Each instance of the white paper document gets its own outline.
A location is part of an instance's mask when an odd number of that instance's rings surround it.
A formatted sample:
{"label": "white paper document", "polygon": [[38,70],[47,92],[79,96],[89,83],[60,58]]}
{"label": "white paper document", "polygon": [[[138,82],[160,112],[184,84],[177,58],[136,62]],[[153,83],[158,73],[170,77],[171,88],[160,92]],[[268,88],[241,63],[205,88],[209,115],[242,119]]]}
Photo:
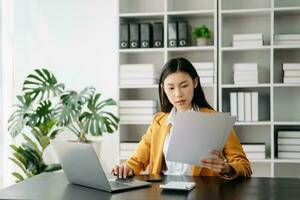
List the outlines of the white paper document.
{"label": "white paper document", "polygon": [[222,150],[226,142],[228,136],[235,122],[236,117],[230,116],[229,113],[214,113],[192,112],[177,112],[174,121],[173,126],[173,130],[170,136],[170,141],[166,156],[166,161],[173,161],[195,165],[200,165],[200,160],[206,158],[212,158],[208,151],[213,149]]}

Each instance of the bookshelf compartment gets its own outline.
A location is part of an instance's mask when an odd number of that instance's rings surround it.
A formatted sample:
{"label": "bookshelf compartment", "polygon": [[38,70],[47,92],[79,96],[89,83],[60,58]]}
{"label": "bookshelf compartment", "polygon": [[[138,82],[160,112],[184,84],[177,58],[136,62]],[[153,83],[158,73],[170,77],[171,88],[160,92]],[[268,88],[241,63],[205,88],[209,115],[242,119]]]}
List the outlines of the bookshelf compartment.
{"label": "bookshelf compartment", "polygon": [[298,112],[300,109],[300,103],[299,105],[300,99],[300,88],[298,87],[291,87],[287,90],[286,88],[274,88],[274,121],[290,121],[294,122],[296,121],[300,121],[300,113]]}
{"label": "bookshelf compartment", "polygon": [[300,163],[274,163],[274,176],[277,177],[293,178],[300,177]]}
{"label": "bookshelf compartment", "polygon": [[276,11],[274,13],[274,34],[299,34],[300,32],[300,15],[299,11],[291,12],[285,11],[287,12]]}
{"label": "bookshelf compartment", "polygon": [[148,13],[163,12],[164,10],[164,1],[158,0],[146,1],[148,0],[119,0],[119,13]]}
{"label": "bookshelf compartment", "polygon": [[159,74],[164,64],[164,53],[162,52],[142,52],[142,48],[137,50],[141,50],[141,52],[131,52],[121,53],[119,57],[120,63],[121,64],[154,64],[156,69]]}
{"label": "bookshelf compartment", "polygon": [[254,0],[250,1],[246,0],[222,0],[221,3],[222,10],[239,9],[253,9],[266,8],[270,8],[271,6],[271,0]]}
{"label": "bookshelf compartment", "polygon": [[189,24],[189,28],[188,33],[190,41],[190,46],[197,46],[196,41],[197,40],[193,37],[192,33],[195,27],[203,25],[203,24],[206,25],[211,32],[211,38],[208,45],[214,45],[215,41],[214,34],[216,30],[215,31],[214,24],[214,16],[203,16],[199,14],[200,15],[186,15],[182,14],[180,15],[169,15],[168,18],[168,22],[174,22],[183,21],[187,21]]}
{"label": "bookshelf compartment", "polygon": [[168,52],[168,59],[179,57],[183,57],[187,59],[191,62],[210,62],[214,63],[214,67],[216,70],[216,65],[214,62],[214,52],[212,51],[206,51],[202,50],[200,51],[180,51]]}
{"label": "bookshelf compartment", "polygon": [[125,142],[139,142],[144,134],[145,134],[150,123],[150,121],[148,125],[146,124],[142,125],[134,124],[128,125],[124,124],[120,125],[120,143]]}
{"label": "bookshelf compartment", "polygon": [[263,46],[270,45],[270,38],[271,28],[270,23],[271,19],[271,15],[272,14],[268,13],[267,14],[259,15],[255,14],[251,15],[233,15],[235,16],[229,15],[223,15],[221,20],[222,20],[221,24],[222,32],[222,47],[232,47],[233,45],[233,34],[243,34],[258,33],[262,33],[263,35]]}
{"label": "bookshelf compartment", "polygon": [[284,77],[283,68],[283,63],[300,63],[300,46],[299,49],[275,49],[274,52],[274,83],[283,83],[283,75]]}
{"label": "bookshelf compartment", "polygon": [[233,67],[234,63],[257,63],[258,65],[258,83],[270,83],[270,51],[268,50],[258,50],[254,51],[223,51],[222,54],[222,84],[234,84],[233,77],[234,72],[233,71]]}
{"label": "bookshelf compartment", "polygon": [[253,177],[270,177],[271,175],[271,170],[270,172],[271,164],[269,163],[255,163],[251,162],[252,176]]}
{"label": "bookshelf compartment", "polygon": [[233,92],[258,92],[258,121],[270,121],[270,96],[270,88],[258,88],[252,87],[254,88],[249,87],[251,88],[223,88],[222,91],[222,112],[229,112],[230,114],[230,93]]}
{"label": "bookshelf compartment", "polygon": [[158,92],[158,88],[127,88],[129,89],[124,89],[120,90],[120,100],[154,100],[159,101]]}
{"label": "bookshelf compartment", "polygon": [[277,7],[299,7],[300,5],[300,1],[294,0],[274,0],[274,5],[275,9]]}
{"label": "bookshelf compartment", "polygon": [[271,130],[271,126],[269,125],[260,125],[262,126],[249,125],[237,126],[237,124],[234,128],[235,131],[237,136],[239,139],[240,143],[265,143],[266,147],[266,159],[270,159],[271,157],[271,140],[270,136]]}
{"label": "bookshelf compartment", "polygon": [[209,0],[211,1],[203,0],[184,0],[186,1],[178,0],[167,0],[167,10],[170,11],[181,11],[200,10],[210,10],[215,8],[216,6],[216,0]]}

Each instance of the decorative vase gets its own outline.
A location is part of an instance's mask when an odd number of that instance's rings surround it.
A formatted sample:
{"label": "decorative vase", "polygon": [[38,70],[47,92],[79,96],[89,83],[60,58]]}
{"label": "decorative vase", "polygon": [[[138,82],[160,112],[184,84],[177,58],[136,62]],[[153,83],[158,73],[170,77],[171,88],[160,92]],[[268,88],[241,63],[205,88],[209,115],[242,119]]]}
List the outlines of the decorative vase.
{"label": "decorative vase", "polygon": [[208,39],[206,38],[197,38],[197,45],[200,46],[206,46],[208,43]]}

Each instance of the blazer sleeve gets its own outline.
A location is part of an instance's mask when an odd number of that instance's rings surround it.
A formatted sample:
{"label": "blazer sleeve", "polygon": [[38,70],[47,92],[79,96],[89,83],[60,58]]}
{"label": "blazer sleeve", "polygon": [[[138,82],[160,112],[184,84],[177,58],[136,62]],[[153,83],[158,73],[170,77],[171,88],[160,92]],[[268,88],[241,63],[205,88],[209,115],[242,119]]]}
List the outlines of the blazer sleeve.
{"label": "blazer sleeve", "polygon": [[152,135],[152,131],[154,124],[154,123],[158,123],[156,121],[158,114],[157,112],[153,118],[152,122],[145,133],[140,141],[137,146],[133,154],[126,162],[127,166],[128,166],[133,169],[133,170],[135,174],[139,174],[142,171],[146,170],[147,167],[149,163],[150,157],[151,139]]}
{"label": "blazer sleeve", "polygon": [[232,129],[230,134],[229,135],[224,148],[223,152],[229,164],[236,172],[236,173],[235,177],[240,176],[246,177],[250,177],[252,173],[250,163],[246,156],[240,143],[233,129]]}

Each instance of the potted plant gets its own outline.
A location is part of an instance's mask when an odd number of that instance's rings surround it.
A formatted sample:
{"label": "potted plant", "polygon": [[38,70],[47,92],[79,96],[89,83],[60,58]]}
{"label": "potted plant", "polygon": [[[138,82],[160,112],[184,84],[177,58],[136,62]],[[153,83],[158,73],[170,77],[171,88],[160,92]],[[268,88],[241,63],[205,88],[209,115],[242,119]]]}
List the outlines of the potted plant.
{"label": "potted plant", "polygon": [[43,155],[45,150],[50,143],[50,139],[54,139],[59,132],[61,132],[62,128],[56,126],[55,108],[53,103],[55,99],[59,99],[59,95],[63,93],[64,87],[63,83],[58,83],[54,75],[45,69],[39,69],[27,76],[23,84],[22,95],[17,96],[18,103],[14,105],[15,109],[9,119],[9,130],[12,137],[16,137],[22,133],[25,142],[22,142],[20,146],[16,145],[11,145],[13,154],[10,158],[21,170],[21,172],[13,172],[13,176],[15,177],[17,182],[24,180],[25,176],[30,177],[46,171],[49,172],[61,169],[60,165],[55,163],[51,164],[46,164],[43,159]]}
{"label": "potted plant", "polygon": [[[14,152],[14,157],[10,158],[15,164],[19,166],[28,177],[38,174],[44,171],[54,171],[62,168],[57,164],[46,165],[43,160],[43,155],[51,140],[59,133],[67,129],[76,135],[78,142],[89,142],[85,134],[90,134],[94,136],[101,136],[104,132],[113,133],[117,128],[119,120],[116,116],[111,113],[104,110],[107,106],[115,106],[116,102],[110,98],[103,101],[100,100],[101,93],[95,93],[95,88],[91,87],[87,87],[79,92],[72,90],[65,90],[63,83],[58,83],[54,75],[46,69],[37,69],[31,74],[27,76],[23,84],[22,95],[17,97],[20,103],[16,105],[16,109],[11,116],[9,120],[9,128],[10,134],[14,137],[18,135],[24,130],[29,130],[30,134],[22,134],[26,142],[19,147],[15,145],[10,146]],[[13,174],[19,182],[25,178],[19,173],[15,171]]]}
{"label": "potted plant", "polygon": [[200,26],[198,26],[194,28],[193,35],[196,39],[197,41],[197,45],[199,46],[203,46],[208,44],[208,41],[211,37],[211,31],[204,25]]}

